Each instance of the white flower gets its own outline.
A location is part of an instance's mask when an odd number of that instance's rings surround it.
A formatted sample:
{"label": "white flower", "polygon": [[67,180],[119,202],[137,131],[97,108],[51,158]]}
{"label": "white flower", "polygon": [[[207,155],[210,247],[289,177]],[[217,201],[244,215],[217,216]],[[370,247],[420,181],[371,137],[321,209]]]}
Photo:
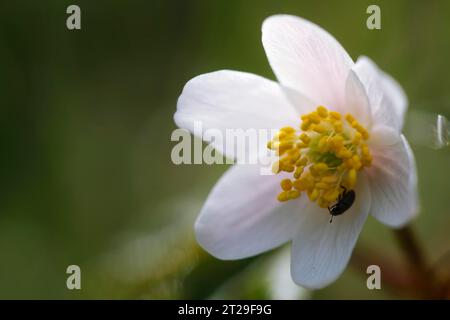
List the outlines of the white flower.
{"label": "white flower", "polygon": [[[332,282],[344,271],[359,234],[369,213],[388,226],[401,227],[417,214],[417,178],[414,157],[406,140],[401,132],[408,99],[397,82],[379,69],[370,59],[361,56],[355,64],[342,46],[327,32],[313,23],[294,16],[276,15],[265,20],[262,27],[262,42],[272,68],[279,82],[275,82],[252,74],[234,71],[220,71],[198,76],[187,83],[179,99],[175,119],[178,126],[193,131],[193,121],[202,121],[203,127],[222,130],[235,128],[282,129],[267,145],[281,157],[274,168],[277,175],[261,175],[259,165],[235,165],[227,171],[212,190],[195,224],[197,240],[206,251],[221,259],[238,259],[256,255],[292,240],[291,275],[296,283],[309,288],[322,288]],[[356,197],[352,206],[329,223],[330,215],[326,207],[335,202],[342,191],[342,186],[354,190]],[[214,146],[228,157],[235,157],[220,145]]]}

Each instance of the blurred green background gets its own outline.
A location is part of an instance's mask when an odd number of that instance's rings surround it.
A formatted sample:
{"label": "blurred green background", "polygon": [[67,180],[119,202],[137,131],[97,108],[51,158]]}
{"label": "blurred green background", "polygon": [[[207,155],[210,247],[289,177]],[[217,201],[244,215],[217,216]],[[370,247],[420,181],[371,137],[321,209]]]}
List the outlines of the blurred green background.
{"label": "blurred green background", "polygon": [[[433,117],[437,114],[450,115],[450,81],[448,76],[450,51],[450,1],[343,1],[245,0],[51,1],[0,1],[0,298],[267,298],[288,297],[311,298],[363,298],[374,299],[400,297],[388,289],[369,291],[366,286],[365,266],[352,263],[341,278],[329,287],[315,292],[298,291],[286,281],[288,255],[278,251],[243,261],[223,262],[210,257],[197,246],[193,234],[193,223],[210,189],[227,166],[173,165],[170,160],[171,136],[176,101],[186,81],[197,75],[220,69],[236,69],[274,78],[261,44],[260,24],[267,16],[278,13],[289,13],[309,19],[331,32],[343,45],[354,59],[363,54],[369,56],[403,85],[409,97],[412,111]],[[414,226],[432,263],[450,249],[449,149],[434,150],[419,141],[430,133],[425,124],[408,121],[407,134],[417,158],[422,211]],[[379,249],[392,260],[402,262],[403,258],[391,231],[370,217],[358,242],[358,250]],[[82,30],[69,32],[66,27],[66,9],[69,4],[80,5],[82,13]],[[82,271],[82,291],[69,291],[66,287],[66,266],[78,264]],[[371,3],[381,6],[382,30],[368,30],[366,9]]]}

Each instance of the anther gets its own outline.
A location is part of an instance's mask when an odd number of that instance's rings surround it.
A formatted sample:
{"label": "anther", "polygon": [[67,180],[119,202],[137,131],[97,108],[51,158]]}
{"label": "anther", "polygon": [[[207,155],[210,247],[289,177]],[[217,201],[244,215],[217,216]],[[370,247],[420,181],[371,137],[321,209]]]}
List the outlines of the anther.
{"label": "anther", "polygon": [[325,106],[318,106],[315,111],[301,116],[302,122],[300,126],[301,132],[297,133],[296,129],[289,126],[283,127],[267,145],[270,150],[274,150],[279,157],[272,167],[273,173],[287,172],[292,174],[292,179],[283,179],[280,183],[281,191],[276,198],[280,201],[286,201],[298,198],[302,192],[306,192],[309,199],[322,208],[326,208],[333,204],[341,194],[341,187],[351,190],[357,183],[358,171],[371,165],[372,159],[368,145],[362,141],[368,139],[369,133],[352,115],[347,114],[343,118],[340,113],[335,111],[329,111]]}

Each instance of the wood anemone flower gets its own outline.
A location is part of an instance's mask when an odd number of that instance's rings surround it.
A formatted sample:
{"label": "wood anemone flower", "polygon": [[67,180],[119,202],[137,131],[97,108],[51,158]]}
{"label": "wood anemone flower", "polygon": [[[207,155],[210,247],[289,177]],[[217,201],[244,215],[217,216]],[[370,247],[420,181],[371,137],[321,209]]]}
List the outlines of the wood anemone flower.
{"label": "wood anemone flower", "polygon": [[[225,173],[210,193],[195,224],[196,237],[201,246],[212,255],[221,259],[240,259],[255,255],[292,241],[291,273],[295,282],[307,288],[321,288],[336,280],[346,267],[359,234],[369,214],[388,226],[401,228],[418,213],[417,192],[417,176],[414,157],[405,137],[401,133],[408,100],[399,84],[381,70],[368,57],[360,57],[355,63],[333,36],[315,24],[296,16],[276,15],[265,19],[262,28],[262,43],[278,83],[252,74],[234,71],[219,71],[198,76],[187,83],[178,101],[175,121],[178,126],[194,132],[194,121],[201,121],[204,128],[211,128],[224,132],[228,129],[275,129],[279,132],[260,144],[278,158],[273,164],[273,175],[262,175],[259,164],[236,164]],[[335,216],[331,224],[329,207],[339,203],[344,189],[352,190],[355,196],[348,209]],[[215,142],[214,147],[227,157],[236,158],[236,153]],[[249,148],[250,153],[258,148]]]}

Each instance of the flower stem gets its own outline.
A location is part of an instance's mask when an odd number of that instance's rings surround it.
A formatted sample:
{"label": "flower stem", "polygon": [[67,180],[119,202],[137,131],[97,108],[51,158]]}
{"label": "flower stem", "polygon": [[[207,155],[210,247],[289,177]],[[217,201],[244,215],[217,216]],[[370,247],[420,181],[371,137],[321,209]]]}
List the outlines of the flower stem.
{"label": "flower stem", "polygon": [[425,298],[435,298],[436,296],[435,278],[433,273],[426,262],[425,255],[413,230],[409,225],[394,231],[397,239],[407,258],[409,269],[413,273],[415,281],[415,286],[420,290],[419,295]]}

